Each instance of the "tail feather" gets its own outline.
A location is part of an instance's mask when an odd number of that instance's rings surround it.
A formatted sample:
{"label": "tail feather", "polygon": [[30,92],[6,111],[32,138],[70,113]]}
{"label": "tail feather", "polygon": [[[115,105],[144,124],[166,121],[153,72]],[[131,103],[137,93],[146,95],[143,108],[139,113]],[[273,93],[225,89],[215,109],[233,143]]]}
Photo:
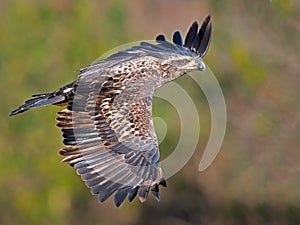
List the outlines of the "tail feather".
{"label": "tail feather", "polygon": [[69,100],[73,98],[75,90],[77,86],[77,81],[68,84],[62,87],[51,93],[34,94],[31,99],[27,100],[24,104],[20,106],[15,110],[11,112],[9,116],[13,116],[28,110],[32,108],[35,108],[48,105],[64,105],[64,104],[69,102]]}
{"label": "tail feather", "polygon": [[24,104],[20,106],[15,110],[11,112],[9,116],[13,116],[23,112],[29,109],[54,104],[58,104],[66,100],[66,96],[61,95],[59,96],[52,94],[54,93],[50,93],[48,94],[43,94],[33,95],[34,98],[32,98],[26,101],[25,102]]}

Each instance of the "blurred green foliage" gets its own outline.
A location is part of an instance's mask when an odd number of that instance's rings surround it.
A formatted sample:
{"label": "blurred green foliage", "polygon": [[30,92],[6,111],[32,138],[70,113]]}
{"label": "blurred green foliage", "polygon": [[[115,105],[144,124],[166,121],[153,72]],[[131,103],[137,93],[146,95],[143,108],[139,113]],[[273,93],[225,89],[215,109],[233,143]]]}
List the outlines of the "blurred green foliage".
{"label": "blurred green foliage", "polygon": [[[300,184],[299,161],[300,153],[299,92],[300,24],[299,20],[300,4],[293,0],[251,1],[198,1],[194,0],[186,1],[116,1],[48,0],[42,1],[0,0],[0,83],[1,87],[0,130],[0,225],[27,224],[195,224],[300,224]],[[63,146],[60,132],[55,126],[55,112],[60,108],[50,107],[33,110],[13,118],[8,117],[8,113],[32,94],[50,91],[75,79],[79,70],[110,49],[124,43],[144,38],[151,39],[158,33],[164,32],[169,36],[176,29],[184,30],[194,20],[201,21],[208,13],[212,14],[214,30],[212,45],[205,60],[220,81],[226,99],[228,114],[227,133],[220,154],[209,169],[201,173],[197,171],[202,152],[208,140],[210,128],[210,113],[204,96],[191,79],[182,77],[177,81],[194,99],[200,114],[201,132],[198,150],[188,164],[175,176],[168,180],[168,188],[161,191],[162,199],[160,203],[155,202],[152,197],[143,205],[138,202],[126,203],[119,209],[114,208],[111,200],[103,204],[97,203],[97,196],[92,196],[72,168],[59,162],[61,158],[55,152]],[[173,127],[168,131],[165,141],[159,146],[165,158],[176,144],[179,134],[178,116],[172,107],[162,100],[156,99],[154,103],[154,115],[163,117]]]}
{"label": "blurred green foliage", "polygon": [[286,16],[290,15],[292,11],[293,11],[292,6],[291,0],[271,0],[271,2],[274,7],[281,15]]}
{"label": "blurred green foliage", "polygon": [[231,53],[231,57],[233,61],[233,62],[236,66],[236,70],[249,88],[254,88],[261,82],[265,80],[266,76],[266,72],[264,66],[259,64],[257,57],[252,56],[250,51],[248,50],[241,44],[236,40],[232,41]]}

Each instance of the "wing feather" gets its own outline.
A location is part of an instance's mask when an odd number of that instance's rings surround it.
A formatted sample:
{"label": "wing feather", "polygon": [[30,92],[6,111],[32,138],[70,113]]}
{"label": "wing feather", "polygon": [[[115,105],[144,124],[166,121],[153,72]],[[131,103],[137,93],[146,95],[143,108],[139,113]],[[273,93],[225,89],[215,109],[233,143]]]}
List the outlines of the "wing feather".
{"label": "wing feather", "polygon": [[198,23],[196,22],[194,22],[190,28],[187,34],[185,39],[184,46],[185,47],[189,49],[191,49],[192,46],[196,38],[197,33],[198,29]]}
{"label": "wing feather", "polygon": [[114,196],[114,200],[115,204],[117,207],[121,205],[121,204],[125,199],[132,189],[132,187],[130,187],[126,186],[118,190]]}
{"label": "wing feather", "polygon": [[181,46],[183,44],[181,35],[179,31],[176,31],[173,35],[173,43]]}
{"label": "wing feather", "polygon": [[[129,202],[138,194],[140,200],[145,201],[149,193],[143,193],[158,184],[162,178],[161,168],[159,166],[159,156],[157,140],[154,131],[152,119],[152,112],[151,97],[147,96],[152,94],[152,90],[133,101],[126,104],[125,98],[133,99],[134,96],[124,96],[133,93],[138,96],[138,91],[142,87],[136,87],[136,83],[129,92],[130,86],[124,91],[117,86],[113,89],[109,88],[104,88],[96,91],[93,87],[88,88],[86,87],[82,88],[79,97],[81,101],[85,98],[85,104],[76,104],[75,100],[72,101],[72,106],[76,105],[72,112],[70,108],[63,110],[58,113],[58,126],[62,129],[65,147],[60,152],[68,163],[76,168],[78,173],[82,178],[93,194],[98,194],[99,201],[104,201],[114,193],[116,193],[114,200],[118,207],[128,195]],[[86,79],[91,84],[90,79],[96,79],[92,76],[82,76],[82,79]]]}
{"label": "wing feather", "polygon": [[202,25],[199,31],[197,37],[197,41],[196,39],[194,47],[200,56],[200,57],[204,57],[208,50],[210,44],[211,38],[212,28],[211,17],[209,16],[207,16]]}

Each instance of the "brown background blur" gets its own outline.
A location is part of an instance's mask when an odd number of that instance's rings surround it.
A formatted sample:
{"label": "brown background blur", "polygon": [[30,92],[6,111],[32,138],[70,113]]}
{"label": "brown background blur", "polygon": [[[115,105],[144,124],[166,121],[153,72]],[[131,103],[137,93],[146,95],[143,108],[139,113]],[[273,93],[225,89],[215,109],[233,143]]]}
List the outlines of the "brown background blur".
{"label": "brown background blur", "polygon": [[[0,121],[0,225],[36,224],[85,225],[94,224],[174,224],[300,224],[300,89],[300,0],[226,0],[146,0],[82,1],[60,0],[0,0],[0,94],[1,98]],[[200,115],[201,133],[198,148],[193,157],[181,171],[169,179],[167,188],[161,190],[162,199],[157,203],[152,196],[143,205],[136,199],[131,203],[125,202],[119,209],[115,208],[112,199],[99,205],[96,196],[92,196],[73,169],[60,162],[61,158],[56,152],[63,146],[59,129],[55,127],[56,107],[47,107],[31,111],[13,118],[8,117],[8,113],[32,94],[50,91],[75,79],[80,68],[89,64],[103,53],[121,44],[144,39],[152,39],[159,33],[164,33],[169,39],[175,30],[180,30],[184,34],[194,19],[200,22],[210,13],[213,21],[213,40],[205,61],[214,72],[223,90],[227,106],[228,118],[227,131],[221,151],[212,165],[204,172],[198,172],[198,165],[209,136],[210,126],[210,113],[204,96],[190,79],[182,77],[177,82],[186,87],[192,95],[198,93],[196,101]],[[177,140],[178,135],[169,134],[160,147],[164,158]],[[154,114],[168,114],[168,108],[157,99],[154,103]]]}

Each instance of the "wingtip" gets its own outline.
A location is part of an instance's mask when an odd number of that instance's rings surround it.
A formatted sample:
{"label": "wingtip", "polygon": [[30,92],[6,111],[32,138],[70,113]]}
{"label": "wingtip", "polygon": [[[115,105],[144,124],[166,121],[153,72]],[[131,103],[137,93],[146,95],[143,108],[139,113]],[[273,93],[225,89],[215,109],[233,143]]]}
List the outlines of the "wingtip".
{"label": "wingtip", "polygon": [[115,198],[114,199],[114,203],[116,207],[120,207],[123,202],[125,198],[121,200],[119,200]]}
{"label": "wingtip", "polygon": [[205,20],[205,21],[209,21],[207,22],[211,21],[211,16],[212,15],[208,14]]}
{"label": "wingtip", "polygon": [[174,32],[173,37],[173,43],[181,46],[183,45],[182,37],[179,31],[175,31],[177,32]]}
{"label": "wingtip", "polygon": [[160,34],[156,37],[156,41],[166,41],[166,39],[164,35]]}
{"label": "wingtip", "polygon": [[137,195],[141,203],[145,202],[147,199],[150,188],[150,185],[148,184],[144,185],[143,185],[139,187]]}
{"label": "wingtip", "polygon": [[199,34],[200,36],[201,34],[200,43],[197,49],[197,53],[201,56],[199,57],[204,57],[206,54],[209,48],[212,36],[212,28],[211,15],[208,15],[204,21],[203,22],[200,29]]}
{"label": "wingtip", "polygon": [[157,201],[160,201],[159,186],[159,184],[157,184],[151,188],[151,192],[153,196],[154,196]]}
{"label": "wingtip", "polygon": [[184,42],[184,46],[189,49],[191,48],[197,35],[198,28],[198,24],[197,21],[194,21],[189,29]]}
{"label": "wingtip", "polygon": [[166,188],[167,186],[166,180],[163,178],[162,178],[159,183],[159,185],[161,185]]}
{"label": "wingtip", "polygon": [[211,20],[212,22],[211,15],[208,15],[205,19],[202,24],[203,27],[203,25],[210,26],[211,26],[211,22],[212,24]]}
{"label": "wingtip", "polygon": [[194,21],[191,26],[191,28],[197,28],[198,30],[198,22],[196,21]]}

